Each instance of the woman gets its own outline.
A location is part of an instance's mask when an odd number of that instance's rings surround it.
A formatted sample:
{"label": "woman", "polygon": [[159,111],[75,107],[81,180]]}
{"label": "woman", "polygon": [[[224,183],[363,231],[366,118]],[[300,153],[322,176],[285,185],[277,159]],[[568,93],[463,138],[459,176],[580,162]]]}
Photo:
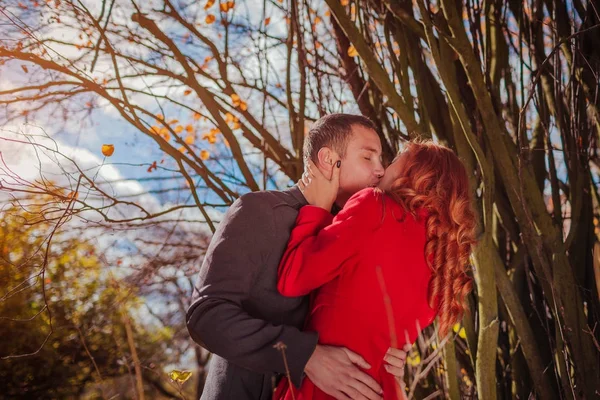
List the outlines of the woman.
{"label": "woman", "polygon": [[[335,163],[331,182],[313,165],[298,184],[311,205],[301,209],[278,271],[278,289],[285,296],[306,295],[312,291],[311,310],[306,322],[306,330],[319,331],[319,343],[346,347],[362,356],[372,366],[367,372],[383,386],[384,399],[397,399],[405,396],[387,370],[384,358],[388,348],[415,341],[421,329],[429,325],[438,315],[440,337],[444,337],[452,325],[459,321],[465,308],[465,296],[471,291],[471,279],[467,274],[469,256],[474,242],[475,217],[472,210],[467,173],[461,162],[449,149],[430,142],[417,143],[411,142],[386,170],[378,188],[367,188],[355,194],[334,219],[330,212],[337,192]],[[276,398],[292,399],[292,389],[296,399],[330,399],[306,377],[299,391],[284,380],[276,391]]]}

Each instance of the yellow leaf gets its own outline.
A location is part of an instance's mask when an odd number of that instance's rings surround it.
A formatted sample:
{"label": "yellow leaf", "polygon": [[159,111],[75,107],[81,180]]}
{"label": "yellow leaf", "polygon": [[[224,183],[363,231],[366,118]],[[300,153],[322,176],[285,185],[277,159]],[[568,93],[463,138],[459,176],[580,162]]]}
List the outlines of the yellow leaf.
{"label": "yellow leaf", "polygon": [[326,10],[324,14],[326,17],[330,17],[331,16],[331,12],[330,10]]}
{"label": "yellow leaf", "polygon": [[240,105],[240,99],[239,95],[238,95],[234,93],[230,96],[233,103],[233,106],[236,107]]}
{"label": "yellow leaf", "polygon": [[199,120],[201,117],[202,116],[198,113],[194,113],[193,115],[193,119],[195,120]]}
{"label": "yellow leaf", "polygon": [[202,160],[207,160],[209,158],[210,154],[207,150],[203,150],[200,152],[200,156]]}
{"label": "yellow leaf", "polygon": [[185,141],[185,143],[190,145],[194,143],[194,137],[192,136],[187,136],[184,141]]}
{"label": "yellow leaf", "polygon": [[212,24],[216,21],[216,17],[214,15],[210,14],[206,16],[205,21],[208,24]]}
{"label": "yellow leaf", "polygon": [[152,126],[150,129],[151,132],[155,134],[159,134],[160,130],[161,129],[157,126]]}
{"label": "yellow leaf", "polygon": [[347,53],[350,57],[355,57],[359,54],[358,53],[355,47],[353,45],[349,47]]}
{"label": "yellow leaf", "polygon": [[173,119],[169,121],[168,124],[170,125],[175,124],[179,122],[177,119]]}
{"label": "yellow leaf", "polygon": [[269,17],[267,18],[266,18],[264,22],[265,26],[268,26],[270,24],[271,18]]}
{"label": "yellow leaf", "polygon": [[204,5],[204,9],[207,9],[211,7],[215,2],[215,0],[208,0],[205,6]]}
{"label": "yellow leaf", "polygon": [[174,130],[174,132],[178,134],[181,133],[184,129],[185,128],[181,125],[177,125]]}
{"label": "yellow leaf", "polygon": [[158,121],[162,121],[164,120],[164,116],[161,114],[156,114],[156,118]]}
{"label": "yellow leaf", "polygon": [[347,6],[349,4],[349,0],[341,0],[340,2],[342,6]]}
{"label": "yellow leaf", "polygon": [[185,383],[192,375],[192,372],[188,371],[172,370],[168,375],[171,380],[181,384]]}
{"label": "yellow leaf", "polygon": [[225,121],[228,123],[234,121],[234,117],[231,113],[227,112],[229,113],[226,113],[225,117]]}
{"label": "yellow leaf", "polygon": [[190,124],[188,124],[187,126],[186,124],[185,130],[190,133],[192,133],[194,131],[194,127]]}
{"label": "yellow leaf", "polygon": [[184,96],[186,96],[192,93],[192,90],[188,89],[184,91]]}
{"label": "yellow leaf", "polygon": [[318,24],[323,20],[318,16],[316,16],[314,22],[314,24]]}
{"label": "yellow leaf", "polygon": [[114,145],[112,144],[103,144],[101,149],[102,153],[104,156],[109,157],[113,155],[114,151]]}
{"label": "yellow leaf", "polygon": [[164,137],[165,137],[169,136],[169,132],[168,128],[164,127],[160,129],[159,134]]}
{"label": "yellow leaf", "polygon": [[241,124],[239,122],[235,122],[232,127],[232,129],[237,130],[235,129],[239,129],[241,128]]}
{"label": "yellow leaf", "polygon": [[244,111],[248,110],[247,109],[247,103],[242,101],[241,103],[240,101],[240,106],[239,104],[241,110]]}
{"label": "yellow leaf", "polygon": [[412,356],[407,357],[406,361],[409,365],[417,367],[421,362],[420,354],[416,353]]}

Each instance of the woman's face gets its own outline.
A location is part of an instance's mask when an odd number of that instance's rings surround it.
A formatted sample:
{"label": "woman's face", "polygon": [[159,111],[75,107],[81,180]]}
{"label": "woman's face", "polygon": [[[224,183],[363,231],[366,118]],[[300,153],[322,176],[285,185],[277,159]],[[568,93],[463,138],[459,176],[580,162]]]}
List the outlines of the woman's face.
{"label": "woman's face", "polygon": [[392,162],[386,169],[382,178],[378,186],[381,190],[386,191],[390,190],[392,185],[396,179],[400,176],[405,166],[407,157],[407,152],[405,151],[398,154]]}

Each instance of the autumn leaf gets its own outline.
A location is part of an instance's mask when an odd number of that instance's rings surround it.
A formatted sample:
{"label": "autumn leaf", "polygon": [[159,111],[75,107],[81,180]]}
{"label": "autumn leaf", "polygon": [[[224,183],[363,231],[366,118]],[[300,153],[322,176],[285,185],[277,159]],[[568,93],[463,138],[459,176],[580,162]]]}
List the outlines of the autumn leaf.
{"label": "autumn leaf", "polygon": [[240,99],[239,95],[238,95],[234,93],[230,96],[234,107],[238,107],[240,104]]}
{"label": "autumn leaf", "polygon": [[341,0],[340,2],[342,6],[347,6],[349,4],[349,0]]}
{"label": "autumn leaf", "polygon": [[215,0],[208,0],[204,7],[204,9],[207,9],[213,6],[215,2]]}
{"label": "autumn leaf", "polygon": [[202,116],[198,113],[194,113],[193,115],[193,119],[195,120],[199,120],[201,117]]}
{"label": "autumn leaf", "polygon": [[241,124],[239,122],[235,122],[232,127],[233,130],[239,129],[241,128]]}
{"label": "autumn leaf", "polygon": [[185,130],[190,133],[192,133],[194,131],[194,127],[190,124],[188,124],[187,126],[186,124]]}
{"label": "autumn leaf", "polygon": [[233,114],[232,114],[228,112],[227,114],[226,112],[225,118],[225,122],[229,123],[230,122],[234,121],[234,117]]}
{"label": "autumn leaf", "polygon": [[174,130],[174,132],[178,134],[181,133],[184,129],[185,128],[181,125],[177,125]]}
{"label": "autumn leaf", "polygon": [[157,169],[157,163],[158,162],[154,161],[147,170],[148,173],[152,172],[152,171]]}
{"label": "autumn leaf", "polygon": [[192,90],[190,89],[188,89],[184,91],[184,96],[187,96],[192,93]]}
{"label": "autumn leaf", "polygon": [[349,47],[347,53],[350,57],[356,57],[358,54],[358,52],[354,46],[353,45]]}
{"label": "autumn leaf", "polygon": [[314,22],[314,24],[318,24],[323,20],[318,16],[316,16]]}
{"label": "autumn leaf", "polygon": [[156,118],[158,122],[159,120],[159,122],[164,120],[164,116],[161,114],[156,114]]}
{"label": "autumn leaf", "polygon": [[192,136],[187,136],[184,140],[185,143],[189,145],[193,144],[194,142],[194,137]]}
{"label": "autumn leaf", "polygon": [[177,119],[173,119],[169,121],[168,124],[170,125],[177,124],[179,121]]}
{"label": "autumn leaf", "polygon": [[203,160],[208,160],[208,159],[210,155],[210,153],[206,150],[202,150],[200,153],[200,158]]}
{"label": "autumn leaf", "polygon": [[210,14],[206,16],[205,21],[208,24],[212,24],[216,21],[216,17],[212,14]]}
{"label": "autumn leaf", "polygon": [[112,144],[103,144],[101,150],[101,151],[104,156],[109,157],[113,155],[114,151],[114,145]]}
{"label": "autumn leaf", "polygon": [[268,26],[270,24],[271,18],[269,17],[267,17],[264,22],[265,26]]}
{"label": "autumn leaf", "polygon": [[242,111],[246,111],[247,109],[247,103],[243,101],[241,101],[239,106]]}

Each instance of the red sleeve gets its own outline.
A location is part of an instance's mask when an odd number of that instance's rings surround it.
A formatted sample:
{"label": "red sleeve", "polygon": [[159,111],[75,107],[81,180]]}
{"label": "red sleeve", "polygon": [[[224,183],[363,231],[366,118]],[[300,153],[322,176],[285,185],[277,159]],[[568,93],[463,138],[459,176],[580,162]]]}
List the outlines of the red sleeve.
{"label": "red sleeve", "polygon": [[285,252],[280,263],[278,271],[278,291],[285,296],[302,296],[330,281],[340,274],[345,261],[358,253],[367,236],[375,230],[381,221],[382,213],[382,196],[372,188],[367,188],[359,192],[349,199],[345,206],[335,218],[327,211],[319,207],[307,206],[301,208]]}

